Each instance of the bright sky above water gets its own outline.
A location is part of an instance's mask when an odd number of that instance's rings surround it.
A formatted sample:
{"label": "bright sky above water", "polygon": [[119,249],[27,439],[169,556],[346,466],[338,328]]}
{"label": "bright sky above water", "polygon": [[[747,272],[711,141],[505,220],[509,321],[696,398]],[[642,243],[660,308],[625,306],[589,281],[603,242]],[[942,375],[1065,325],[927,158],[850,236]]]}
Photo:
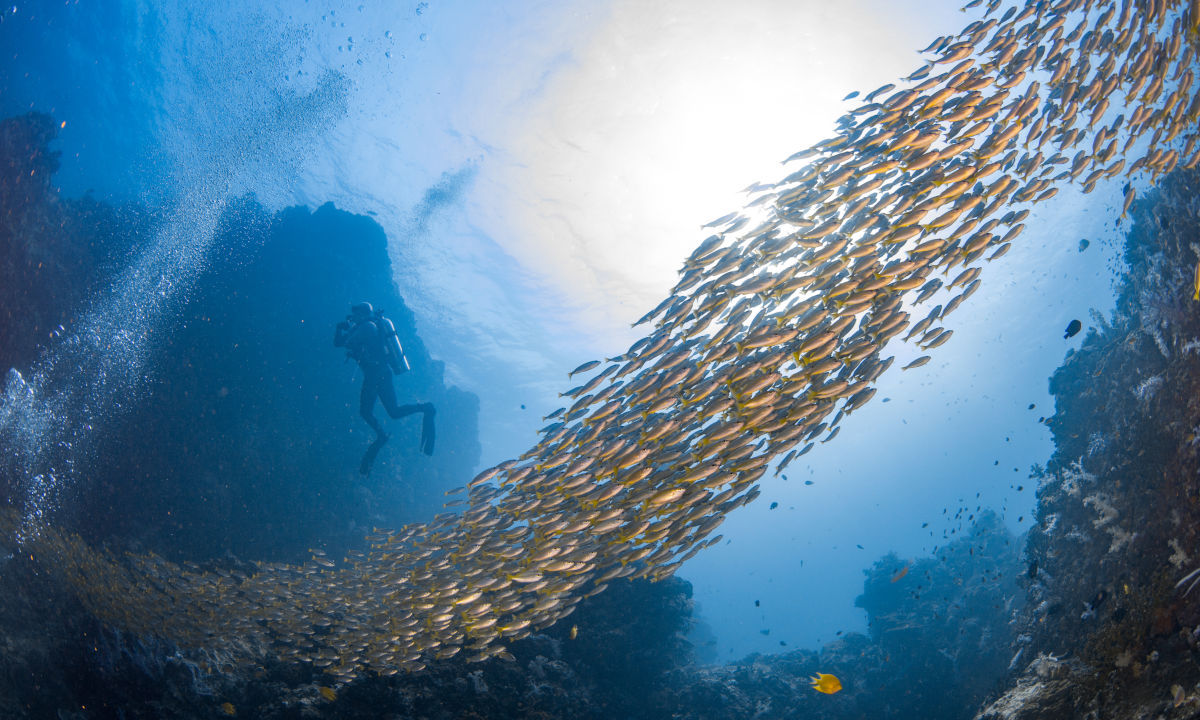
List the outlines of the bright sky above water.
{"label": "bright sky above water", "polygon": [[[910,2],[599,2],[290,4],[236,9],[126,6],[121,21],[146,28],[130,42],[159,43],[160,75],[149,69],[133,81],[163,84],[146,144],[168,149],[156,172],[213,164],[213,146],[227,147],[227,129],[281,90],[315,88],[324,68],[340,70],[350,82],[345,112],[312,147],[238,175],[270,205],[334,203],[350,211],[373,214],[391,237],[398,281],[429,347],[457,384],[480,394],[484,463],[495,463],[525,450],[569,383],[565,372],[585,360],[621,353],[640,333],[628,325],[666,296],[683,257],[707,235],[699,225],[741,206],[743,186],[782,177],[780,159],[829,135],[850,91],[869,91],[920,67],[919,49],[972,20],[954,5]],[[841,434],[787,469],[788,480],[764,478],[761,501],[733,515],[722,530],[730,542],[704,552],[682,570],[718,637],[720,657],[814,644],[840,630],[863,629],[864,618],[851,604],[861,589],[861,569],[889,550],[915,557],[942,540],[942,507],[1006,507],[1010,525],[1032,505],[1032,487],[1019,494],[1029,466],[1049,456],[1048,435],[1035,419],[1052,413],[1045,380],[1073,344],[1060,336],[1069,320],[1110,305],[1113,187],[1082,198],[1066,190],[1030,218],[1029,229],[1008,256],[985,268],[981,290],[951,319],[957,334],[924,369],[898,373],[915,349],[899,347],[896,369],[884,377],[875,400],[844,424]],[[102,127],[86,138],[88,124],[70,122],[61,142],[67,153],[103,145]],[[81,99],[59,109],[65,120],[88,109]],[[212,39],[208,27],[242,29]],[[221,162],[237,164],[238,153],[221,151]],[[81,177],[74,191],[93,186],[95,178]],[[1090,238],[1093,248],[1078,252],[1080,238]]]}

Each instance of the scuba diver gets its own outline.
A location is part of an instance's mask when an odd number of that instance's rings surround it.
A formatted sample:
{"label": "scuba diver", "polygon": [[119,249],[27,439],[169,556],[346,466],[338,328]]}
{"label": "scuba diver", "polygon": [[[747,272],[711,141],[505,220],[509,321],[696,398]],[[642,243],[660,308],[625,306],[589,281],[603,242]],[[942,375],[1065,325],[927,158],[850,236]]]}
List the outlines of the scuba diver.
{"label": "scuba diver", "polygon": [[389,416],[397,419],[419,412],[424,414],[420,450],[427,455],[432,455],[435,437],[434,423],[435,409],[432,403],[398,405],[392,379],[393,374],[402,374],[410,369],[398,339],[393,323],[383,315],[383,311],[375,311],[369,302],[360,302],[351,306],[351,314],[336,326],[334,347],[346,347],[348,357],[357,361],[363,372],[364,378],[360,396],[360,414],[377,435],[361,460],[359,471],[364,475],[368,474],[377,454],[389,438],[372,412],[377,398]]}

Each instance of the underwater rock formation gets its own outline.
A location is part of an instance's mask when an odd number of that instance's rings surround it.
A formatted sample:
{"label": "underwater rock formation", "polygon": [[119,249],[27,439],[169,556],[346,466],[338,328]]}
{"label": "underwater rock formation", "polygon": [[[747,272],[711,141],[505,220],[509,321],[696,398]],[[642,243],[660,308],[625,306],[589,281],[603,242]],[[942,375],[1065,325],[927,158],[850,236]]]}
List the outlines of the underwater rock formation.
{"label": "underwater rock formation", "polygon": [[[222,718],[221,704],[229,702],[239,717],[274,718],[312,717],[425,719],[540,717],[579,720],[616,718],[732,720],[756,716],[778,718],[861,718],[918,716],[932,720],[965,718],[1004,673],[1007,661],[1009,607],[1019,545],[994,516],[985,514],[971,530],[936,556],[913,562],[903,580],[890,581],[905,563],[889,555],[867,570],[860,604],[869,611],[871,635],[852,633],[817,650],[797,650],[774,656],[753,655],[729,666],[699,666],[685,633],[694,621],[690,585],[681,579],[615,581],[608,591],[584,600],[567,620],[508,646],[514,661],[465,662],[463,656],[433,663],[422,673],[365,677],[334,692],[334,701],[321,695],[329,677],[313,666],[268,659],[256,667],[236,666],[218,652],[184,656],[168,643],[121,632],[96,621],[33,561],[17,558],[3,570],[22,587],[0,611],[6,652],[0,656],[0,715],[7,717],[110,717],[119,709],[125,718]],[[809,685],[816,672],[836,673],[846,688],[835,696],[817,695]]]}
{"label": "underwater rock formation", "polygon": [[[154,357],[144,392],[99,432],[87,481],[74,487],[72,507],[87,508],[73,518],[58,518],[90,538],[153,546],[161,552],[200,560],[229,554],[292,558],[319,541],[336,553],[358,543],[371,524],[394,525],[431,514],[442,505],[444,491],[469,475],[478,460],[477,397],[445,384],[442,363],[432,360],[394,283],[384,233],[374,221],[326,206],[313,211],[296,207],[271,215],[250,197],[227,206],[210,256],[190,300],[169,317],[169,328],[141,328],[130,318],[131,331],[145,332]],[[145,244],[154,218],[135,205],[113,207],[90,198],[61,199],[51,182],[59,156],[49,148],[59,127],[49,115],[31,114],[0,122],[0,369],[28,369],[56,333],[69,333],[89,296],[103,289]],[[439,443],[432,459],[417,452],[418,418],[385,423],[392,436],[369,479],[359,479],[355,468],[372,435],[358,414],[359,372],[332,343],[333,325],[361,298],[389,312],[413,369],[395,380],[400,402],[432,401],[438,409]]]}
{"label": "underwater rock formation", "polygon": [[112,207],[89,198],[61,199],[51,181],[59,166],[59,153],[49,148],[60,127],[48,114],[32,113],[0,120],[0,373],[11,367],[26,367],[37,357],[38,348],[80,313],[82,304],[138,246],[138,240],[147,224],[145,213],[135,206]]}
{"label": "underwater rock formation", "polygon": [[[771,656],[754,655],[728,666],[690,667],[672,673],[655,697],[657,712],[645,716],[720,720],[753,717],[790,718],[854,718],[917,717],[947,720],[969,716],[1006,675],[1011,616],[1018,606],[1015,579],[1019,566],[1019,544],[992,512],[983,514],[965,535],[942,548],[935,557],[908,562],[889,554],[865,571],[864,591],[855,603],[868,612],[870,635],[851,633],[817,650],[799,650]],[[812,690],[810,677],[819,672],[833,673],[845,688],[834,696],[819,695]]]}
{"label": "underwater rock formation", "polygon": [[[155,533],[154,547],[175,544],[202,558],[231,552],[261,559],[292,556],[319,542],[333,555],[358,542],[372,525],[395,526],[439,511],[446,491],[471,473],[479,458],[476,396],[445,384],[442,363],[432,359],[415,331],[416,322],[394,286],[384,233],[373,220],[324,206],[314,211],[294,207],[272,216],[250,198],[227,209],[209,264],[191,300],[181,309],[158,349],[156,380],[144,401],[123,420],[110,441],[111,473],[127,481],[98,489],[91,502],[114,510],[83,524],[97,536]],[[358,461],[374,436],[358,414],[361,372],[332,342],[334,326],[358,300],[368,300],[392,318],[413,370],[394,379],[399,403],[433,402],[437,408],[438,445],[432,458],[418,453],[419,416],[392,421],[375,407],[391,436],[368,479],[357,476]],[[160,478],[170,478],[151,503],[135,503],[133,495]]]}
{"label": "underwater rock formation", "polygon": [[1017,685],[979,716],[987,719],[1083,717],[1092,712],[1104,717],[1178,717],[1200,713],[1200,593],[1175,584],[1200,563],[1200,304],[1192,299],[1194,271],[1200,261],[1200,207],[1196,204],[1200,173],[1177,170],[1131,207],[1133,222],[1126,240],[1125,259],[1128,269],[1121,282],[1113,318],[1096,317],[1096,326],[1050,380],[1057,413],[1047,420],[1057,448],[1040,475],[1038,521],[1028,539],[1028,605],[1019,620],[1013,667],[1025,670]]}

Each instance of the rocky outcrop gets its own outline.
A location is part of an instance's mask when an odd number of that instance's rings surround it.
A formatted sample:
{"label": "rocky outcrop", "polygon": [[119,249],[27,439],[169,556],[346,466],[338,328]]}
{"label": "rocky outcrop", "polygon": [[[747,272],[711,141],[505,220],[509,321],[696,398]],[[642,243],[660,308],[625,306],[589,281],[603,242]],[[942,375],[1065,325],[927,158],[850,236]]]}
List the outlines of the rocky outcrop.
{"label": "rocky outcrop", "polygon": [[[394,526],[438,512],[448,490],[471,476],[479,458],[477,397],[445,383],[443,363],[429,356],[393,278],[385,234],[375,221],[326,206],[269,213],[251,197],[228,204],[191,295],[156,328],[139,327],[131,317],[131,330],[143,334],[152,357],[144,388],[96,428],[86,481],[75,483],[58,523],[79,529],[88,539],[198,560],[232,554],[264,559],[297,557],[319,541],[335,554],[360,543],[372,525]],[[113,207],[90,198],[62,199],[50,180],[60,160],[50,147],[59,126],[47,115],[31,114],[0,122],[0,374],[11,366],[26,372],[86,308],[87,299],[107,288],[135,255],[149,249],[153,217],[136,206]],[[433,402],[437,408],[437,447],[431,459],[418,452],[420,416],[385,423],[393,437],[378,458],[372,477],[357,476],[359,460],[373,436],[358,414],[359,374],[332,341],[334,326],[359,299],[371,301],[394,321],[413,370],[395,379],[400,402]],[[0,491],[14,492],[15,479],[0,477]]]}
{"label": "rocky outcrop", "polygon": [[[817,650],[800,650],[772,656],[754,655],[730,666],[687,667],[669,674],[655,697],[656,712],[646,716],[712,720],[754,717],[785,718],[859,718],[894,717],[957,718],[969,716],[1006,675],[1009,620],[1016,608],[1014,578],[1019,568],[1019,544],[994,514],[985,512],[965,535],[943,547],[935,557],[909,562],[889,554],[865,571],[864,591],[856,603],[867,611],[870,636],[852,633]],[[810,678],[818,672],[836,674],[845,688],[835,695],[821,695],[812,690]]]}
{"label": "rocky outcrop", "polygon": [[1019,622],[1014,665],[1026,670],[1011,690],[981,713],[980,718],[1189,717],[1200,711],[1197,641],[1200,637],[1200,592],[1175,585],[1200,564],[1200,304],[1193,300],[1192,278],[1200,258],[1200,207],[1196,192],[1200,173],[1186,171],[1173,173],[1134,206],[1125,255],[1128,271],[1122,280],[1113,318],[1095,317],[1096,325],[1077,352],[1070,354],[1050,381],[1057,412],[1048,420],[1057,448],[1040,475],[1038,522],[1028,539],[1028,605]]}
{"label": "rocky outcrop", "polygon": [[[385,234],[373,220],[324,206],[315,211],[294,207],[272,216],[250,198],[228,208],[206,269],[157,350],[153,382],[141,404],[124,416],[99,454],[113,458],[107,472],[121,481],[93,487],[89,503],[114,510],[80,523],[91,537],[137,537],[148,547],[177,547],[200,558],[232,554],[260,558],[295,556],[319,541],[334,554],[360,543],[371,526],[394,526],[438,513],[448,490],[471,478],[479,456],[476,396],[445,384],[443,363],[431,358],[393,281]],[[347,313],[350,303],[364,299],[385,311],[395,324],[413,370],[394,379],[399,403],[434,402],[438,440],[432,458],[419,453],[420,414],[393,422],[378,405],[374,411],[392,435],[367,479],[356,474],[360,458],[374,436],[358,414],[361,373],[332,342],[334,324]],[[147,503],[144,488],[156,488]]]}
{"label": "rocky outcrop", "polygon": [[11,367],[26,367],[37,357],[40,347],[81,312],[86,299],[109,278],[118,265],[135,251],[148,221],[143,211],[133,206],[114,207],[86,198],[62,200],[51,181],[60,164],[59,152],[49,149],[60,128],[52,117],[38,112],[0,120],[0,373]]}

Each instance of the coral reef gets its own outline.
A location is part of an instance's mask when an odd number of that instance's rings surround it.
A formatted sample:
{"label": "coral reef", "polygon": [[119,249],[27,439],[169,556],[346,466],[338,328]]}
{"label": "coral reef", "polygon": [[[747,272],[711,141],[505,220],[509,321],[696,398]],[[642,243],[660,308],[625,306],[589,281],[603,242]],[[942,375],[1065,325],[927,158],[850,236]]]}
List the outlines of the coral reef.
{"label": "coral reef", "polygon": [[1198,172],[1181,170],[1166,177],[1159,187],[1134,204],[1125,255],[1128,270],[1121,283],[1114,317],[1102,319],[1050,380],[1057,413],[1048,420],[1057,449],[1045,468],[1039,468],[1038,523],[1028,538],[1027,608],[1017,621],[1023,657],[1014,659],[1016,668],[1025,670],[1014,687],[979,715],[983,718],[1188,717],[1200,710],[1197,641],[1200,636],[1200,594],[1189,594],[1175,584],[1200,561],[1200,355],[1200,305],[1191,299],[1193,271],[1200,259],[1200,203],[1197,199]]}
{"label": "coral reef", "polygon": [[[967,716],[1006,673],[1009,614],[1019,546],[995,517],[985,514],[974,528],[935,557],[916,561],[902,580],[890,582],[901,562],[894,555],[879,559],[867,572],[860,603],[870,616],[871,636],[853,633],[821,648],[768,656],[754,655],[728,666],[700,666],[685,635],[694,621],[690,585],[681,579],[616,581],[607,591],[585,600],[571,616],[538,634],[509,645],[513,661],[494,659],[473,665],[459,657],[433,664],[422,673],[367,677],[337,691],[332,701],[320,693],[329,677],[311,665],[270,662],[247,672],[213,654],[185,655],[159,640],[122,634],[100,625],[50,580],[36,559],[13,558],[2,571],[18,590],[0,610],[0,628],[6,651],[0,658],[0,712],[12,718],[36,717],[222,718],[221,704],[229,702],[241,718],[491,718],[687,718],[717,720],[754,717],[797,718],[921,717],[948,720]],[[847,688],[835,696],[818,695],[810,688],[810,677],[817,672],[835,673]]]}
{"label": "coral reef", "polygon": [[[870,636],[852,633],[815,651],[801,650],[770,656],[755,655],[729,666],[689,667],[673,672],[655,697],[657,711],[645,717],[670,717],[706,720],[758,717],[781,718],[858,718],[895,717],[958,718],[969,716],[1007,674],[1010,619],[1016,609],[1019,545],[994,514],[984,513],[967,534],[942,548],[935,557],[906,562],[893,555],[883,557],[865,572],[864,591],[856,603],[868,612]],[[810,687],[809,677],[818,672],[837,674],[846,689],[834,696],[817,695]]]}

